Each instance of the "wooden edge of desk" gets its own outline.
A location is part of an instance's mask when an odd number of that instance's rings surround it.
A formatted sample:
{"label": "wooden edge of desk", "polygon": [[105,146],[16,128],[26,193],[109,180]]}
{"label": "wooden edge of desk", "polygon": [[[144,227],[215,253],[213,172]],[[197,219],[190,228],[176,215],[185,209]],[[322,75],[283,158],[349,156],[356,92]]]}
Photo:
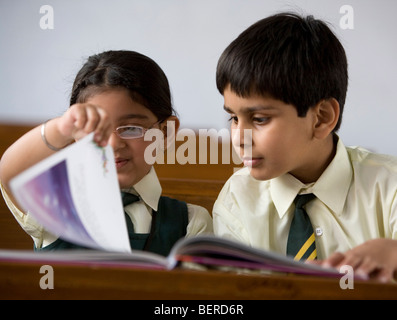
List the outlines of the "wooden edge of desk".
{"label": "wooden edge of desk", "polygon": [[27,264],[11,262],[0,262],[0,299],[124,299],[147,300],[237,300],[294,299],[397,299],[397,284],[381,284],[373,282],[354,281],[354,289],[340,289],[339,279],[324,278],[293,275],[259,275],[249,274],[239,275],[234,273],[211,271],[175,270],[170,271],[126,268],[118,267],[53,265],[54,275],[54,289],[41,289],[39,283],[44,274],[40,273],[40,264],[31,263]]}

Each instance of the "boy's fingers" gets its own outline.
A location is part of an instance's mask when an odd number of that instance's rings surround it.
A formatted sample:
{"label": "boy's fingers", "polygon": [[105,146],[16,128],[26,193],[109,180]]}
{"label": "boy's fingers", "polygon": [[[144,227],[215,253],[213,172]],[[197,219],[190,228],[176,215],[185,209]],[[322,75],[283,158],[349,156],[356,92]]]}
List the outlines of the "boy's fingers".
{"label": "boy's fingers", "polygon": [[378,268],[378,264],[373,260],[368,257],[365,257],[362,262],[360,266],[357,269],[357,271],[363,272],[368,274],[374,271]]}
{"label": "boy's fingers", "polygon": [[337,267],[345,258],[345,255],[339,252],[335,252],[327,259],[322,262],[322,266],[324,267],[333,268]]}
{"label": "boy's fingers", "polygon": [[305,263],[308,264],[317,265],[321,265],[323,264],[323,260],[306,260]]}
{"label": "boy's fingers", "polygon": [[365,256],[358,254],[353,250],[351,250],[344,254],[344,258],[341,262],[340,260],[338,267],[341,267],[342,265],[346,265],[350,266],[354,269],[356,269],[360,267],[364,261],[364,258]]}
{"label": "boy's fingers", "polygon": [[362,262],[359,266],[355,271],[357,274],[358,275],[365,279],[367,279],[369,278],[371,273],[374,273],[378,271],[378,266],[376,262],[368,257],[365,257]]}
{"label": "boy's fingers", "polygon": [[383,267],[385,268],[381,268],[373,277],[370,278],[374,278],[374,279],[384,283],[387,282],[389,282],[393,280],[393,271],[391,268]]}

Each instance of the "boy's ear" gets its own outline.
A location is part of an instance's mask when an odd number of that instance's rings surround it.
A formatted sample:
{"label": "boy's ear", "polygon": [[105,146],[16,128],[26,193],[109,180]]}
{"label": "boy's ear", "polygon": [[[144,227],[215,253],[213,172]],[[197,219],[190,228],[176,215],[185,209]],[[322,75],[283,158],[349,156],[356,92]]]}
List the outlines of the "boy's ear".
{"label": "boy's ear", "polygon": [[337,124],[339,118],[340,110],[338,101],[334,97],[329,99],[320,101],[314,108],[315,115],[314,132],[314,136],[319,139],[323,139],[333,132],[333,130]]}
{"label": "boy's ear", "polygon": [[160,128],[160,129],[163,133],[165,138],[164,141],[164,150],[168,149],[172,143],[174,143],[176,139],[176,134],[180,126],[180,122],[178,118],[175,116],[170,116],[161,123]]}

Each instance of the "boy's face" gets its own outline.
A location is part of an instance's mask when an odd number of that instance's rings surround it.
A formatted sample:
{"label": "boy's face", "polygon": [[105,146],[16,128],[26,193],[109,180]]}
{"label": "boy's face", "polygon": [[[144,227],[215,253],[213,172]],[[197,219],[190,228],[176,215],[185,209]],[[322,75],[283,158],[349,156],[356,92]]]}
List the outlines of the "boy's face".
{"label": "boy's face", "polygon": [[[157,117],[147,108],[131,99],[127,91],[123,89],[114,89],[97,94],[89,98],[86,102],[99,106],[107,112],[114,130],[118,127],[128,125],[136,125],[147,129],[157,122]],[[126,139],[120,138],[116,133],[112,133],[109,142],[114,151],[119,184],[121,188],[129,188],[141,180],[150,170],[151,166],[147,164],[144,158],[144,153],[147,146],[153,142],[149,141],[144,141],[144,138]]]}
{"label": "boy's face", "polygon": [[[224,107],[231,117],[232,140],[234,148],[243,160],[245,166],[249,166],[251,175],[257,180],[268,180],[282,175],[286,173],[290,173],[303,182],[309,182],[311,173],[315,169],[316,155],[313,151],[315,118],[314,112],[311,107],[305,117],[298,117],[297,112],[293,105],[287,104],[279,100],[254,94],[245,98],[239,96],[228,87],[224,90]],[[247,128],[253,137],[244,141],[243,133]]]}

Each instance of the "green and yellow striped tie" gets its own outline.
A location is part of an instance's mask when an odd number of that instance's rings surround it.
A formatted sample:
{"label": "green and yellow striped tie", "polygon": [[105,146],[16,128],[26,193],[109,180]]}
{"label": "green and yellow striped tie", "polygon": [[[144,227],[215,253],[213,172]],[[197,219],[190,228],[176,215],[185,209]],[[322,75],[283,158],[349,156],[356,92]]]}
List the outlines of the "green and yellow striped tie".
{"label": "green and yellow striped tie", "polygon": [[288,238],[287,247],[287,255],[293,256],[295,260],[313,260],[317,258],[316,248],[315,241],[315,237],[310,219],[308,215],[303,206],[310,201],[315,198],[314,194],[307,194],[303,195],[298,195],[295,199],[295,207],[294,216],[291,225]]}

